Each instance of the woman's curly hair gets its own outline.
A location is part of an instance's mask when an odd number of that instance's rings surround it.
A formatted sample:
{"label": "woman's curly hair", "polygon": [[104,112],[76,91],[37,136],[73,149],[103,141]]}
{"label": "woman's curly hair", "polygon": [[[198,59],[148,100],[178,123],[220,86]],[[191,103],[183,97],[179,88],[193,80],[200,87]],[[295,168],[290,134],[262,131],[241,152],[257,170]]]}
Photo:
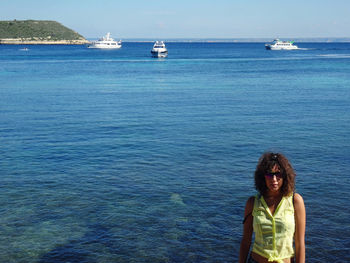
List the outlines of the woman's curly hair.
{"label": "woman's curly hair", "polygon": [[281,153],[265,152],[260,158],[256,168],[255,175],[255,186],[257,190],[261,195],[265,195],[268,189],[265,181],[265,177],[266,173],[270,172],[275,165],[277,165],[283,177],[283,183],[281,189],[281,194],[284,196],[289,196],[294,192],[295,188],[295,177],[296,175],[294,170],[287,158]]}

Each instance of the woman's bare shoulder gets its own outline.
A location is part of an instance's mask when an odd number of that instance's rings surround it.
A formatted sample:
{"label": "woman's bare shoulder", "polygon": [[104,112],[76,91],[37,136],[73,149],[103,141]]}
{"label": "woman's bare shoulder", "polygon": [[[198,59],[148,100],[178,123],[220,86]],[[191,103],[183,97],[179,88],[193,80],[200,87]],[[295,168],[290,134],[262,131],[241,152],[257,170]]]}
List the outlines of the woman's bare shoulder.
{"label": "woman's bare shoulder", "polygon": [[303,203],[304,201],[303,202],[303,198],[299,193],[295,193],[294,196],[294,202],[297,203]]}
{"label": "woman's bare shoulder", "polygon": [[294,195],[294,205],[296,209],[305,209],[304,206],[304,202],[303,198],[300,194],[296,193]]}

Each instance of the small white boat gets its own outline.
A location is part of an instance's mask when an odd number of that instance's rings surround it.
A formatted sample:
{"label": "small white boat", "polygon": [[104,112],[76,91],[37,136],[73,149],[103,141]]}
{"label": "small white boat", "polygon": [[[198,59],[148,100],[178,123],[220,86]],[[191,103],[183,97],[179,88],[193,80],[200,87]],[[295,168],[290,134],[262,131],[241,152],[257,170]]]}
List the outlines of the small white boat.
{"label": "small white boat", "polygon": [[293,41],[282,41],[278,39],[275,39],[272,43],[268,44],[265,44],[265,48],[268,50],[295,50],[299,48],[295,45],[293,45]]}
{"label": "small white boat", "polygon": [[167,57],[168,53],[168,52],[163,41],[156,41],[151,51],[152,56],[155,57]]}
{"label": "small white boat", "polygon": [[122,45],[121,40],[117,41],[110,37],[110,33],[107,33],[104,37],[98,40],[91,43],[88,47],[88,48],[105,49],[118,49],[122,47]]}

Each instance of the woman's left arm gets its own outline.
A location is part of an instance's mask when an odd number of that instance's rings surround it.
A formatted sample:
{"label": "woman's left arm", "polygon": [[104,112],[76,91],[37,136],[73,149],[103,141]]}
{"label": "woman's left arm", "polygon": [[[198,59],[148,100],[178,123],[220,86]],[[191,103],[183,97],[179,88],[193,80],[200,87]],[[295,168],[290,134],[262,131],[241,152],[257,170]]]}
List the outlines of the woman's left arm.
{"label": "woman's left arm", "polygon": [[295,221],[296,226],[295,233],[294,242],[295,240],[295,255],[296,263],[305,263],[305,234],[306,218],[306,214],[304,202],[302,196],[296,193],[294,196]]}

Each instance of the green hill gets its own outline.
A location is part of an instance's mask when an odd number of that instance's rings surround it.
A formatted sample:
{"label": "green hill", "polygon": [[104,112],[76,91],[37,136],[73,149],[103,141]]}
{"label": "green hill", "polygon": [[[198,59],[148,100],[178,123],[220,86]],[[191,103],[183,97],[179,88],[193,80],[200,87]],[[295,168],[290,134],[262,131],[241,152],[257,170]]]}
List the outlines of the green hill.
{"label": "green hill", "polygon": [[14,20],[12,21],[0,21],[0,43],[16,42],[17,45],[19,41],[20,42],[27,43],[31,42],[36,44],[40,44],[42,42],[46,44],[49,43],[72,43],[81,44],[89,42],[85,38],[76,32],[70,29],[55,21],[46,21],[28,20],[20,21]]}

